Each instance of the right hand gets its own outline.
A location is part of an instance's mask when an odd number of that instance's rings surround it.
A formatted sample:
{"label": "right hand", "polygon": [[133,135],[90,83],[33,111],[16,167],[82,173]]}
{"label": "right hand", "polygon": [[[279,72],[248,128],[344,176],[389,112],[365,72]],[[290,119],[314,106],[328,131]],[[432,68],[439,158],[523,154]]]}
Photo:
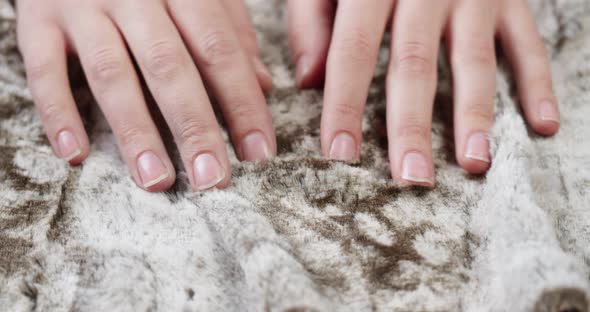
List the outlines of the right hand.
{"label": "right hand", "polygon": [[175,182],[175,171],[149,111],[132,60],[133,55],[145,80],[173,134],[192,185],[197,191],[228,186],[231,174],[227,150],[204,85],[203,79],[219,102],[238,156],[241,160],[264,160],[276,154],[276,142],[271,118],[262,91],[273,87],[270,76],[259,58],[255,35],[243,0],[210,1],[206,0],[56,0],[50,1],[18,0],[18,41],[25,63],[29,86],[51,144],[58,155],[73,164],[80,164],[89,155],[89,142],[68,84],[66,51],[74,51],[80,59],[92,91],[113,130],[123,156],[137,184],[148,191],[164,191]]}

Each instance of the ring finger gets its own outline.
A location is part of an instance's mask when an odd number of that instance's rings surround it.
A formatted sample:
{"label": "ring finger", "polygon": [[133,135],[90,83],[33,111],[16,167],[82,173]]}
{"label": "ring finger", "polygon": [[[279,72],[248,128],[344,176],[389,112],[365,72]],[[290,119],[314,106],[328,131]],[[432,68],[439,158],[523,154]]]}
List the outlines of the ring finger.
{"label": "ring finger", "polygon": [[254,161],[266,160],[276,155],[276,142],[271,115],[266,104],[264,96],[259,85],[249,57],[243,48],[225,9],[218,1],[199,0],[181,2],[169,1],[169,11],[213,96],[217,99],[230,133],[237,155],[241,160]]}
{"label": "ring finger", "polygon": [[358,161],[360,157],[361,131],[362,117],[370,83],[373,76],[379,47],[384,33],[388,17],[393,5],[393,1],[389,0],[372,1],[368,3],[356,0],[340,0],[338,4],[333,35],[327,62],[325,93],[325,103],[322,114],[321,131],[322,148],[325,155],[332,159],[347,161]]}
{"label": "ring finger", "polygon": [[493,99],[495,94],[495,88],[496,58],[494,45],[495,21],[494,3],[490,1],[466,1],[456,1],[449,27],[448,41],[450,60],[453,72],[455,106],[454,113],[455,125],[456,155],[458,163],[466,170],[471,173],[483,173],[489,168],[490,160],[488,134],[494,119]]}
{"label": "ring finger", "polygon": [[69,24],[70,37],[83,65],[89,84],[117,139],[124,158],[132,172],[135,179],[144,189],[152,191],[162,191],[170,187],[175,180],[173,167],[169,159],[156,127],[147,108],[140,86],[139,81],[122,39],[112,22],[106,16],[93,13],[88,10],[81,10],[65,22]]}

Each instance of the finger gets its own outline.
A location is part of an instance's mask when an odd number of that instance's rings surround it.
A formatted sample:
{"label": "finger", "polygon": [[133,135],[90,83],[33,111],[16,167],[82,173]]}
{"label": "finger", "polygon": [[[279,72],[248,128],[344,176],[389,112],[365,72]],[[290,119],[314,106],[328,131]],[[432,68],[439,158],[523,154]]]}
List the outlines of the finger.
{"label": "finger", "polygon": [[[170,11],[192,54],[211,91],[219,103],[230,132],[238,157],[243,160],[255,161],[268,159],[276,155],[276,145],[272,119],[263,94],[258,86],[255,74],[249,62],[247,55],[241,47],[239,41],[223,8],[216,2],[204,0],[184,2],[182,6],[177,6],[177,2],[169,2]],[[199,12],[196,19],[190,12]]]}
{"label": "finger", "polygon": [[508,1],[503,12],[499,27],[499,32],[502,44],[512,64],[515,74],[523,109],[530,126],[537,132],[544,135],[553,135],[558,131],[560,124],[560,119],[557,101],[553,91],[550,67],[546,49],[537,29],[535,22],[525,1]]}
{"label": "finger", "polygon": [[147,108],[139,82],[132,63],[121,37],[113,24],[106,16],[80,10],[76,16],[67,21],[70,37],[79,56],[91,89],[112,129],[124,158],[137,184],[149,191],[162,191],[167,189],[173,184],[175,179],[173,167],[169,159],[156,127]]}
{"label": "finger", "polygon": [[60,29],[54,24],[35,22],[31,24],[24,18],[19,18],[19,46],[24,59],[29,87],[42,119],[43,124],[48,137],[57,155],[72,164],[80,164],[89,155],[89,147],[88,138],[86,133],[69,86],[67,70],[67,63],[65,47],[65,39]]}
{"label": "finger", "polygon": [[441,1],[416,0],[398,2],[393,22],[390,73],[388,78],[387,99],[388,103],[387,120],[391,169],[394,180],[402,184],[419,185],[431,187],[435,184],[432,156],[431,133],[432,111],[437,79],[437,59],[442,26],[446,16],[447,1]]}
{"label": "finger", "polygon": [[335,1],[329,0],[288,0],[289,39],[289,43],[293,58],[296,64],[296,79],[298,87],[302,89],[316,87],[320,86],[324,80],[326,61],[330,44],[331,37],[336,8]]}
{"label": "finger", "polygon": [[271,90],[273,86],[272,78],[266,66],[260,59],[260,52],[257,44],[256,33],[251,21],[248,10],[243,0],[222,0],[221,2],[230,18],[233,23],[234,29],[237,33],[243,48],[249,56],[257,76],[259,83],[264,91],[267,92]]}
{"label": "finger", "polygon": [[383,36],[388,15],[393,5],[393,1],[374,1],[369,4],[355,0],[341,0],[339,3],[334,32],[328,58],[324,103],[322,115],[321,136],[324,155],[332,159],[348,161],[356,161],[360,158],[361,126],[363,112],[368,93],[368,89],[373,76],[377,58],[377,53]]}
{"label": "finger", "polygon": [[138,11],[132,1],[119,1],[109,12],[123,34],[141,70],[149,88],[174,136],[190,180],[195,190],[203,191],[213,187],[226,187],[230,181],[229,162],[225,145],[221,132],[199,74],[179,34],[162,3],[158,1],[147,1],[142,4],[142,10]]}
{"label": "finger", "polygon": [[488,134],[493,124],[494,115],[493,100],[495,95],[496,71],[497,67],[494,44],[495,22],[494,3],[487,1],[458,1],[454,8],[449,27],[448,41],[450,60],[453,72],[455,108],[454,113],[455,124],[456,156],[459,164],[470,173],[479,174],[488,170],[491,160],[489,150]]}

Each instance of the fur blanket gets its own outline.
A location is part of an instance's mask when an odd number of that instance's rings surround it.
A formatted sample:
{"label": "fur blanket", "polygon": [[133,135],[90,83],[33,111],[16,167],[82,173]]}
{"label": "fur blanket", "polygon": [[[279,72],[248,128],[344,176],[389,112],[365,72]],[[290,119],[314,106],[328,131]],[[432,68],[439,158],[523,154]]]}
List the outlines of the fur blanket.
{"label": "fur blanket", "polygon": [[274,77],[276,88],[268,97],[278,135],[280,157],[266,164],[240,163],[233,157],[233,184],[228,190],[191,194],[177,154],[172,150],[181,177],[172,191],[153,195],[137,188],[121,160],[112,135],[76,67],[72,65],[72,84],[92,142],[92,154],[82,166],[70,167],[51,153],[26,86],[21,60],[16,49],[14,10],[7,0],[0,0],[0,311],[127,311],[131,310],[210,311],[588,311],[590,294],[590,63],[590,0],[563,0],[531,1],[551,57],[555,83],[563,114],[562,129],[555,138],[541,138],[531,133],[522,120],[511,77],[503,60],[498,79],[492,167],[486,177],[471,177],[458,167],[453,157],[450,73],[442,62],[433,131],[438,186],[434,190],[398,189],[390,183],[384,135],[384,85],[387,51],[384,46],[369,97],[364,123],[362,162],[355,166],[323,160],[319,154],[319,125],[322,97],[319,91],[300,92],[294,87],[293,70],[286,45],[286,19],[282,0],[249,0],[264,57]]}

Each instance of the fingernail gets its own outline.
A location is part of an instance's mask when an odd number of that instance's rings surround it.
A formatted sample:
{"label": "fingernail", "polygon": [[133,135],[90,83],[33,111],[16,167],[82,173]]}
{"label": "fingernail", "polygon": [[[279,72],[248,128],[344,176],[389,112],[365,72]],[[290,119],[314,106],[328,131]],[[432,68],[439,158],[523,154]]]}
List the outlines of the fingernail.
{"label": "fingernail", "polygon": [[160,158],[150,151],[146,151],[140,155],[137,161],[139,174],[144,188],[148,188],[157,184],[169,177],[169,174],[164,164]]}
{"label": "fingernail", "polygon": [[334,160],[347,161],[357,161],[359,157],[357,144],[354,138],[348,133],[342,132],[335,137],[332,142],[329,153],[329,157]]}
{"label": "fingernail", "polygon": [[205,154],[201,154],[195,158],[193,166],[195,182],[199,191],[203,191],[211,188],[215,186],[224,179],[225,175],[224,171],[219,162],[213,155],[208,153],[203,153]]}
{"label": "fingernail", "polygon": [[309,73],[311,68],[311,64],[308,58],[304,55],[299,58],[299,59],[297,63],[296,74],[296,80],[299,88],[305,87],[304,86],[304,81],[307,77]]}
{"label": "fingernail", "polygon": [[555,104],[549,101],[543,101],[540,105],[539,111],[541,118],[541,120],[547,121],[551,121],[555,122],[560,123],[559,112],[558,112]]}
{"label": "fingernail", "polygon": [[256,131],[246,136],[242,141],[240,146],[241,148],[241,156],[243,160],[256,161],[269,160],[272,156],[272,154],[264,134],[258,131]]}
{"label": "fingernail", "polygon": [[483,132],[478,132],[473,134],[468,138],[465,155],[466,158],[482,161],[487,163],[491,162],[489,154],[489,142],[488,135]]}
{"label": "fingernail", "polygon": [[405,155],[402,166],[402,179],[411,182],[415,183],[432,185],[434,184],[434,180],[431,174],[430,168],[426,159],[421,153],[415,152],[410,152]]}
{"label": "fingernail", "polygon": [[261,73],[264,77],[265,80],[271,85],[272,85],[272,76],[268,70],[268,69],[264,64],[259,58],[255,58],[254,60],[254,64],[256,72]]}
{"label": "fingernail", "polygon": [[59,133],[57,140],[60,156],[65,160],[69,162],[81,154],[81,150],[78,142],[74,135],[68,130],[64,130]]}

